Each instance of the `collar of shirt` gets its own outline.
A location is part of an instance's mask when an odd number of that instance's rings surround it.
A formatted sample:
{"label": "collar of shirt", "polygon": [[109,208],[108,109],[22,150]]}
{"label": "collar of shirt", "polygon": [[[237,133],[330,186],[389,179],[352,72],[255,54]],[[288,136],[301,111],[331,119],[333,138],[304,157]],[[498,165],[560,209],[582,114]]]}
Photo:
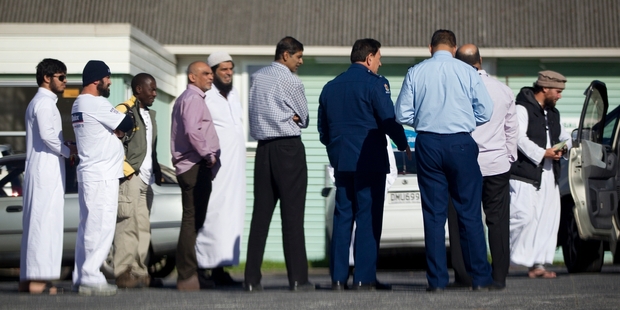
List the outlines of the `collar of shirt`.
{"label": "collar of shirt", "polygon": [[198,94],[204,99],[206,95],[206,93],[201,90],[201,89],[196,86],[192,84],[188,84],[186,89],[189,90],[196,92]]}
{"label": "collar of shirt", "polygon": [[40,91],[45,95],[54,99],[57,99],[58,97],[57,95],[50,90],[42,87],[39,87],[39,91]]}
{"label": "collar of shirt", "polygon": [[489,76],[487,72],[483,69],[479,69],[478,72],[479,75],[482,76]]}
{"label": "collar of shirt", "polygon": [[271,65],[273,67],[277,69],[278,70],[283,70],[290,74],[293,74],[288,67],[281,63],[276,61],[273,61]]}
{"label": "collar of shirt", "polygon": [[433,53],[432,58],[436,58],[445,57],[454,58],[454,57],[450,52],[442,50],[440,50]]}

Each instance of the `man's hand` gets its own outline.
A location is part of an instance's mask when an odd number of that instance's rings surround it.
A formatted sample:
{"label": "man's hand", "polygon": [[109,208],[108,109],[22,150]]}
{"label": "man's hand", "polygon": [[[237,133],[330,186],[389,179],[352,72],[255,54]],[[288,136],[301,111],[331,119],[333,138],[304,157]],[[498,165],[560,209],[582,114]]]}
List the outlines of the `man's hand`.
{"label": "man's hand", "polygon": [[545,150],[544,158],[549,158],[554,160],[558,160],[562,157],[563,153],[562,150],[558,150],[553,148],[549,148]]}
{"label": "man's hand", "polygon": [[119,130],[114,130],[114,134],[120,139],[122,139],[125,135],[125,133],[123,131]]}
{"label": "man's hand", "polygon": [[412,160],[412,153],[409,145],[407,145],[407,147],[405,151],[407,156],[408,160]]}
{"label": "man's hand", "polygon": [[127,180],[131,180],[134,175],[134,173],[131,174],[127,176],[126,177]]}
{"label": "man's hand", "polygon": [[209,156],[209,160],[207,160],[207,165],[206,163],[207,168],[212,168],[217,162],[217,158],[212,154],[210,155]]}
{"label": "man's hand", "polygon": [[76,143],[72,141],[65,141],[64,143],[70,150],[70,156],[72,155],[76,155],[78,154],[77,150]]}
{"label": "man's hand", "polygon": [[295,114],[292,119],[295,123],[299,124],[301,120],[299,116],[296,114]]}

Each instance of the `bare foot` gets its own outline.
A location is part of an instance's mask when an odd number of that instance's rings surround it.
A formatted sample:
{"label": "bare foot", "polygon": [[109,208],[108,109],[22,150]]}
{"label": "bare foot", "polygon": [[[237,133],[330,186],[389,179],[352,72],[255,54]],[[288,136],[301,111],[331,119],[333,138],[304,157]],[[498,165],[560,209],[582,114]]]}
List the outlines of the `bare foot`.
{"label": "bare foot", "polygon": [[30,294],[45,294],[54,295],[58,294],[58,290],[51,282],[31,281],[29,285],[29,290]]}

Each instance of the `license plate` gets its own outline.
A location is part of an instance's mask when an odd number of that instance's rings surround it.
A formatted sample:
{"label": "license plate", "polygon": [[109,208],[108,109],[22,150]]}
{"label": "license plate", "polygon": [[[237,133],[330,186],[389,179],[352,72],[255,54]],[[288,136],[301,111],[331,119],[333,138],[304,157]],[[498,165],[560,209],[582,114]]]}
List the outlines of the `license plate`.
{"label": "license plate", "polygon": [[388,193],[390,203],[394,204],[419,202],[421,201],[420,194],[417,190],[412,192],[404,192]]}

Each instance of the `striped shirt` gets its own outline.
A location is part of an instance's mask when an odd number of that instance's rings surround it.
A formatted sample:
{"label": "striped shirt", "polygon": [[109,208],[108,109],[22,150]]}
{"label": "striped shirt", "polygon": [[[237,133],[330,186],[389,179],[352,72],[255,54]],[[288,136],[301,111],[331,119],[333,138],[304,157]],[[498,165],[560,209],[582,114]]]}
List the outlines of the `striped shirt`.
{"label": "striped shirt", "polygon": [[[249,102],[250,135],[257,140],[268,140],[283,137],[301,136],[301,128],[308,128],[309,116],[307,102],[304,91],[304,87],[300,79],[295,75],[284,65],[278,62],[273,62],[270,66],[261,69],[253,75],[253,83],[250,89]],[[292,120],[294,115],[298,115],[300,119],[299,124]]]}

